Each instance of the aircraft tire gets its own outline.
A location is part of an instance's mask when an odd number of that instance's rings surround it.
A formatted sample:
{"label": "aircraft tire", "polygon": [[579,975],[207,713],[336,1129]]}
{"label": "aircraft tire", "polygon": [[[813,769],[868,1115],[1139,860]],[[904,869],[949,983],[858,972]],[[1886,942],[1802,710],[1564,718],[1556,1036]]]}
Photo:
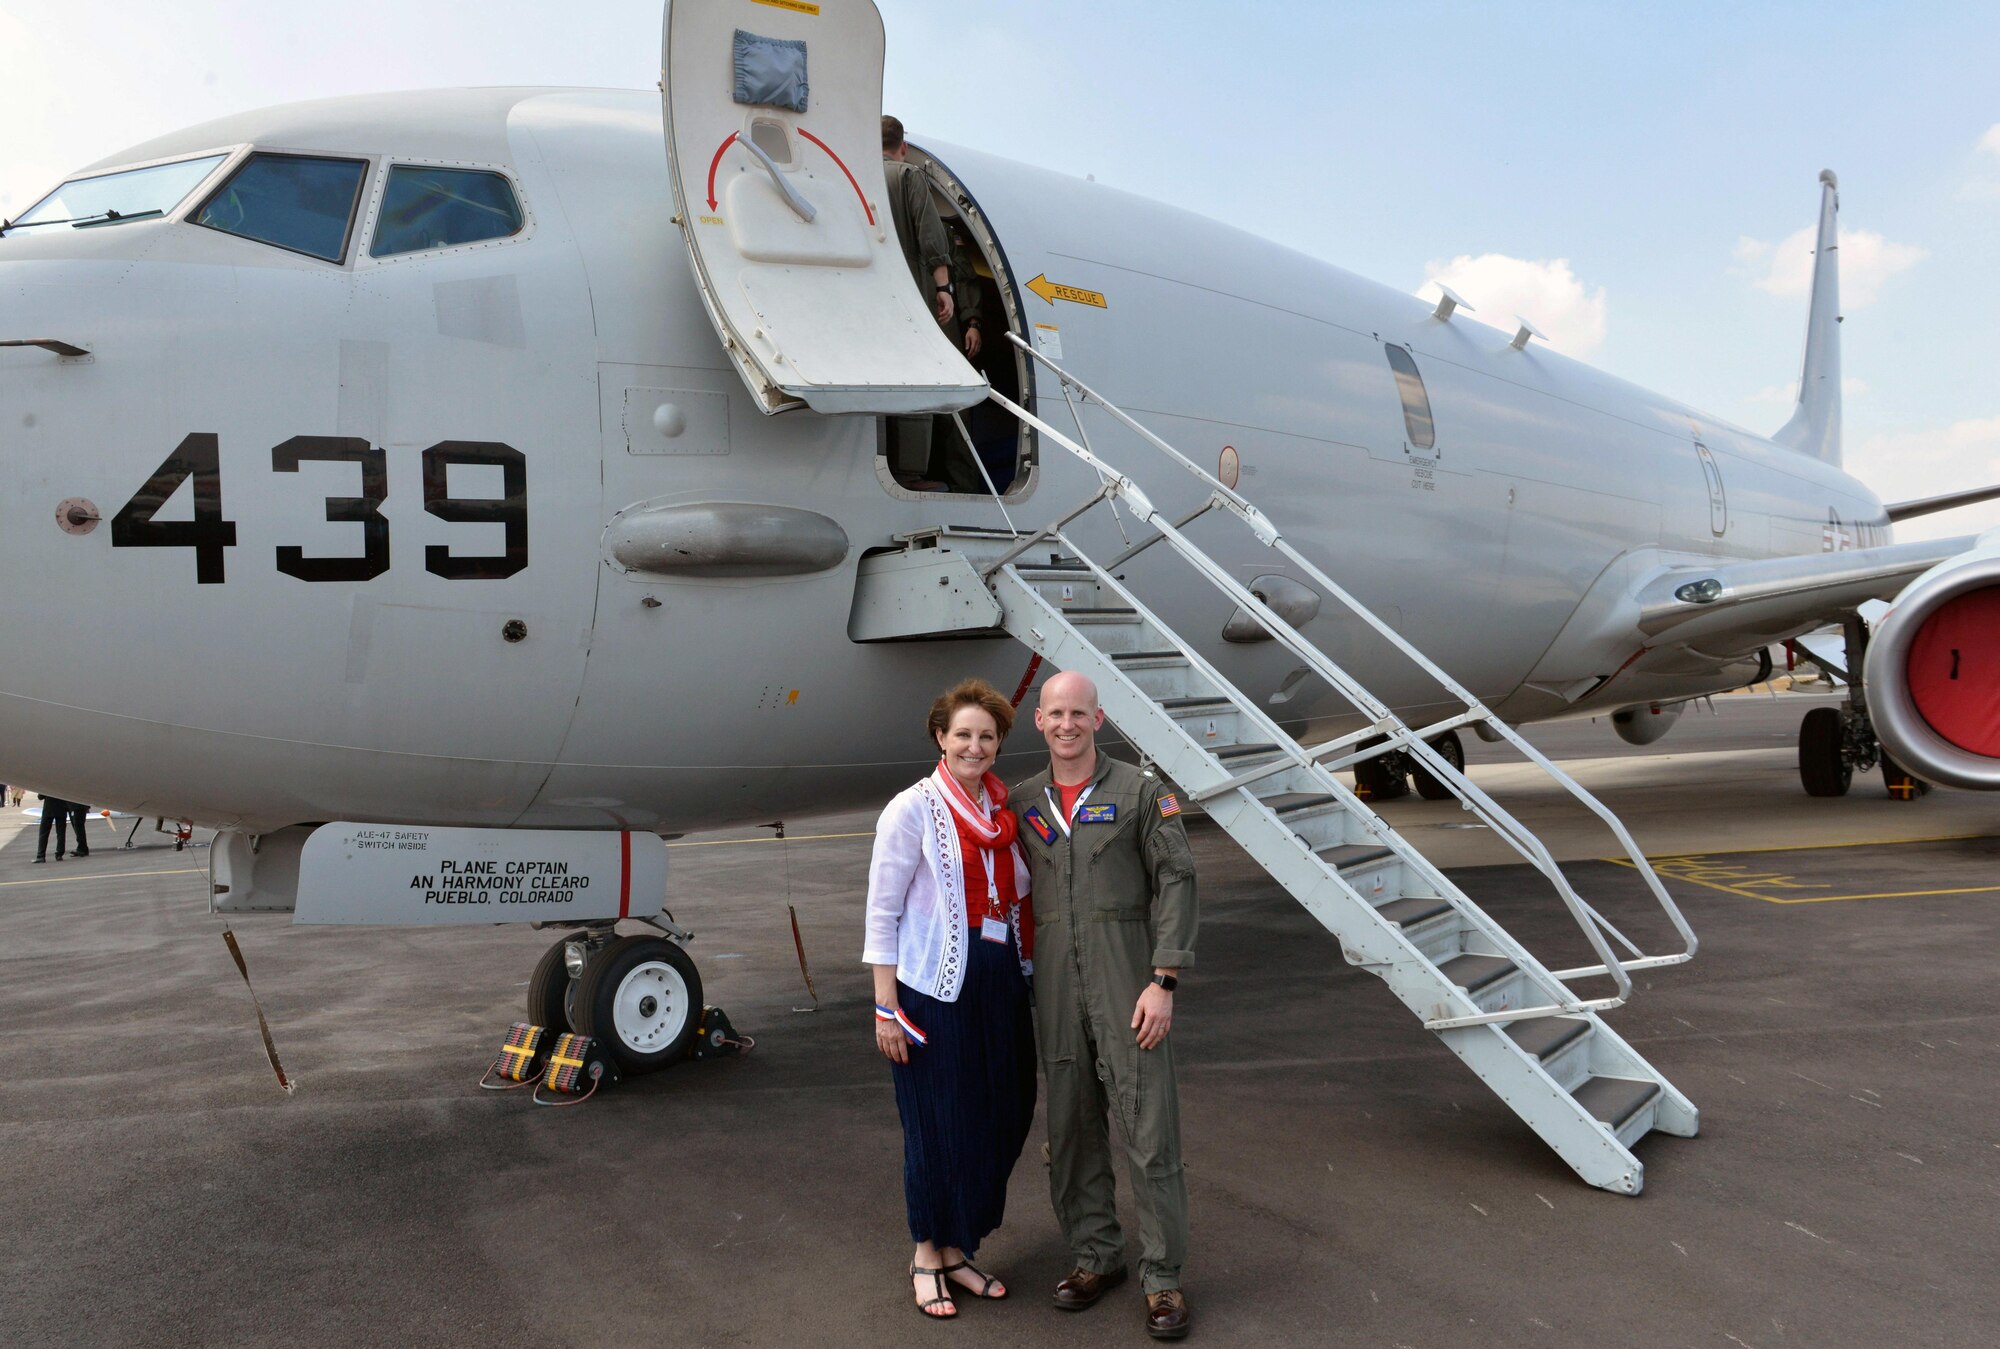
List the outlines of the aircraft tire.
{"label": "aircraft tire", "polygon": [[[1435,801],[1453,799],[1453,794],[1449,787],[1418,764],[1412,764],[1411,779],[1417,792],[1423,799]],[[1455,731],[1449,731],[1428,742],[1452,767],[1462,772],[1465,766],[1465,754],[1462,742]]]}
{"label": "aircraft tire", "polygon": [[1848,793],[1854,769],[1843,753],[1844,730],[1840,710],[1828,706],[1810,710],[1802,721],[1799,734],[1799,770],[1802,783],[1808,795],[1816,797],[1839,797]]}
{"label": "aircraft tire", "polygon": [[1410,791],[1409,781],[1400,765],[1401,756],[1399,752],[1395,757],[1398,762],[1392,767],[1382,756],[1354,764],[1353,771],[1357,789],[1364,800],[1383,801],[1405,797]]}
{"label": "aircraft tire", "polygon": [[1880,756],[1880,765],[1886,789],[1892,800],[1912,801],[1928,794],[1932,789],[1932,784],[1911,774],[1896,763],[1885,751]]}
{"label": "aircraft tire", "polygon": [[685,1059],[698,1028],[702,1010],[702,986],[695,963],[677,943],[658,936],[624,936],[609,943],[589,961],[578,984],[574,1007],[581,1025],[577,1030],[596,1039],[627,1075],[657,1071]]}
{"label": "aircraft tire", "polygon": [[531,974],[527,992],[527,1013],[530,1023],[544,1027],[553,1035],[574,1030],[569,1014],[572,985],[565,963],[566,938],[557,941],[539,958]]}

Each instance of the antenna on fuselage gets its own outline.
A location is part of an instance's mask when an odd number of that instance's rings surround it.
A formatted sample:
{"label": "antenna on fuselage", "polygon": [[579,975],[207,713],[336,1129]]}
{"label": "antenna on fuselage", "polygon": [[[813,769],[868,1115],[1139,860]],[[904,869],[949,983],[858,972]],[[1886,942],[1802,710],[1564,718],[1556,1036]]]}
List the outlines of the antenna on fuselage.
{"label": "antenna on fuselage", "polygon": [[1546,341],[1546,337],[1534,324],[1524,317],[1517,316],[1518,328],[1509,345],[1514,350],[1523,350],[1530,339],[1534,338]]}
{"label": "antenna on fuselage", "polygon": [[1468,313],[1477,311],[1455,292],[1440,282],[1433,282],[1439,289],[1441,297],[1434,311],[1433,317],[1442,321],[1448,321],[1456,308],[1463,307]]}
{"label": "antenna on fuselage", "polygon": [[1778,443],[1835,465],[1842,461],[1840,328],[1837,243],[1838,183],[1831,169],[1818,175],[1822,190],[1805,350],[1797,409],[1789,421],[1771,437]]}

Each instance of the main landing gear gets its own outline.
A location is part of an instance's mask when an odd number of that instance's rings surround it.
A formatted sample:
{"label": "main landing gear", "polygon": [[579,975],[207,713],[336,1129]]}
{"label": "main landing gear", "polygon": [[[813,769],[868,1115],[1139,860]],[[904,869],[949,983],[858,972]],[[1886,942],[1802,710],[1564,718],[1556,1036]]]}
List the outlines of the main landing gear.
{"label": "main landing gear", "polygon": [[1870,721],[1863,687],[1858,678],[1866,643],[1866,626],[1856,618],[1847,625],[1848,670],[1833,671],[1850,684],[1851,698],[1839,707],[1816,707],[1807,713],[1800,726],[1798,763],[1801,780],[1808,796],[1835,797],[1846,795],[1857,772],[1864,773],[1880,765],[1887,793],[1895,800],[1911,801],[1929,793],[1932,784],[1915,777],[1895,763],[1882,748]]}
{"label": "main landing gear", "polygon": [[[1423,800],[1447,800],[1453,795],[1448,786],[1416,763],[1405,752],[1395,751],[1356,763],[1353,770],[1359,795],[1365,800],[1380,801],[1401,798],[1410,792],[1412,785]],[[1462,772],[1465,765],[1465,754],[1462,742],[1455,731],[1449,731],[1427,743],[1453,767]]]}
{"label": "main landing gear", "polygon": [[528,985],[527,1009],[530,1020],[554,1031],[572,1031],[598,1039],[626,1075],[658,1071],[686,1057],[699,1025],[703,1009],[701,977],[682,944],[688,934],[669,928],[669,935],[618,935],[613,923],[593,923],[574,930],[551,946],[536,964]]}

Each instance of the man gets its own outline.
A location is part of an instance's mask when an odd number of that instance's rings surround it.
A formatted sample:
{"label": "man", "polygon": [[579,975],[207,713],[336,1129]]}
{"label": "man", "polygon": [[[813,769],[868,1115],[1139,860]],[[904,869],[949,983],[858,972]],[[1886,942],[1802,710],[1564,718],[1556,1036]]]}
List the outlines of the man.
{"label": "man", "polygon": [[[914,283],[926,294],[926,303],[941,326],[950,324],[956,312],[950,248],[942,220],[931,197],[927,175],[907,162],[907,146],[901,121],[885,114],[881,120],[884,166],[891,216]],[[900,483],[914,490],[939,490],[942,485],[926,479],[932,448],[932,417],[925,415],[890,418],[888,426],[890,470]]]}
{"label": "man", "polygon": [[1191,1316],[1179,1287],[1188,1234],[1187,1196],[1181,1157],[1171,1029],[1177,973],[1193,963],[1197,912],[1193,865],[1177,799],[1154,775],[1098,754],[1094,738],[1104,719],[1093,683],[1079,673],[1063,672],[1045,683],[1034,721],[1050,747],[1051,769],[1021,785],[1012,796],[1031,870],[1037,928],[1035,993],[1038,1042],[1047,1084],[1052,1200],[1072,1253],[1073,1269],[1054,1291],[1058,1307],[1080,1311],[1127,1277],[1122,1237],[1116,1214],[1106,1111],[1116,1107],[1140,1222],[1140,1269],[1147,1300],[1147,1331],[1158,1339],[1186,1336]]}
{"label": "man", "polygon": [[36,863],[46,863],[49,836],[53,829],[56,841],[55,860],[63,860],[67,844],[66,832],[71,813],[71,803],[44,795],[41,798],[41,814],[38,834]]}
{"label": "man", "polygon": [[72,855],[79,858],[89,856],[90,852],[85,832],[85,823],[91,807],[80,803],[68,802],[73,839]]}

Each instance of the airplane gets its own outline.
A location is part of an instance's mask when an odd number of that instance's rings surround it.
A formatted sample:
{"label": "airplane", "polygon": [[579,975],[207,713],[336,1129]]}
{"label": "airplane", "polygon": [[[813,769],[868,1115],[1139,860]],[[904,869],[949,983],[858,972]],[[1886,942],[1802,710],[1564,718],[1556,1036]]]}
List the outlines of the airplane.
{"label": "airplane", "polygon": [[[2000,494],[2000,487],[1889,505],[1841,468],[1836,178],[1823,172],[1808,338],[1796,415],[1764,437],[1550,351],[1525,318],[1512,335],[1428,302],[1202,217],[1098,184],[918,137],[908,153],[963,236],[988,335],[977,369],[931,317],[902,257],[877,156],[883,28],[869,1],[671,0],[658,92],[513,87],[358,96],[263,109],[172,132],[81,169],[0,231],[0,557],[12,641],[0,645],[0,735],[6,780],[214,828],[214,910],[337,922],[536,922],[562,931],[530,981],[536,1020],[606,1027],[629,1072],[679,1058],[700,1012],[699,975],[666,908],[664,836],[881,802],[935,761],[919,725],[935,692],[967,674],[1028,693],[1039,659],[991,622],[869,636],[868,569],[943,540],[1037,536],[1096,494],[1111,507],[1065,525],[1064,540],[1106,555],[1199,660],[1291,729],[1361,745],[1370,720],[1272,632],[1308,632],[1412,727],[1448,720],[1456,704],[1330,601],[1328,576],[1509,725],[1607,715],[1627,741],[1657,740],[1687,701],[1768,678],[1773,646],[1836,622],[1848,630],[1850,700],[1806,715],[1799,750],[1805,789],[1834,796],[1878,762],[1892,782],[2000,788],[1994,701],[2000,535],[1897,544],[1896,522]],[[1171,579],[1168,553],[1132,539],[1221,502],[1254,528],[1202,546],[1257,602]],[[980,491],[923,492],[888,458],[893,418],[932,416],[947,452],[979,453]],[[1450,775],[1415,745],[1351,765],[1375,799]],[[1423,740],[1449,766],[1463,758],[1461,721]],[[1260,519],[1319,570],[1273,559]],[[1856,611],[1877,598],[1894,606],[1871,634]],[[618,918],[652,922],[666,936],[616,936]],[[1183,474],[1135,424],[1186,451]]]}

